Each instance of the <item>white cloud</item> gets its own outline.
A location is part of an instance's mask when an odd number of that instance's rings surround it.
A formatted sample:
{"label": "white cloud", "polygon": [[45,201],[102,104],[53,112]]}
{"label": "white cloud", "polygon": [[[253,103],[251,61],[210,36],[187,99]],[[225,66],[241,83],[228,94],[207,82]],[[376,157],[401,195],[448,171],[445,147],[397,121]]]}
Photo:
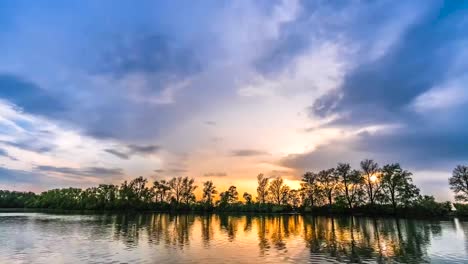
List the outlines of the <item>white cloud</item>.
{"label": "white cloud", "polygon": [[459,106],[468,102],[468,93],[465,88],[466,78],[461,79],[463,80],[453,80],[440,86],[435,87],[420,95],[412,102],[411,107],[418,112],[423,113],[435,111],[440,110],[447,110],[455,108]]}

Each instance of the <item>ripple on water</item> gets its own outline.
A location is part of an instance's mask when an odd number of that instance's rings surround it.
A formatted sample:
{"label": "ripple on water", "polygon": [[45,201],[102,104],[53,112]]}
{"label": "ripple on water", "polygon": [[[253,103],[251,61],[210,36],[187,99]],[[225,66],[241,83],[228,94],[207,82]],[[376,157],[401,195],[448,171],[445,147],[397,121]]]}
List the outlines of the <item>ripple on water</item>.
{"label": "ripple on water", "polygon": [[34,213],[0,213],[0,263],[50,263],[51,259],[56,263],[312,263],[349,263],[353,262],[368,263],[384,262],[417,263],[431,262],[442,263],[468,263],[465,238],[468,233],[468,222],[458,221],[436,221],[354,218],[339,218],[304,216],[240,216],[214,215],[206,216],[153,214],[137,215],[61,215]]}

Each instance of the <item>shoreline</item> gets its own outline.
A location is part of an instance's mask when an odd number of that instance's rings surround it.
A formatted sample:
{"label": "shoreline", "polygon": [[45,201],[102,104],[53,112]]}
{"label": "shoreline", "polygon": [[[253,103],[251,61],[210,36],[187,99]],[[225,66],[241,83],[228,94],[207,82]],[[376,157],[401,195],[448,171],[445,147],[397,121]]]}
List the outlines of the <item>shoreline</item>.
{"label": "shoreline", "polygon": [[379,218],[390,219],[427,220],[438,220],[467,219],[468,221],[468,216],[464,215],[458,215],[454,212],[446,215],[402,215],[382,214],[376,213],[372,214],[356,213],[339,213],[309,212],[246,212],[224,211],[172,211],[150,210],[137,210],[133,209],[129,210],[90,210],[68,209],[22,208],[0,208],[0,213],[42,213],[59,214],[82,215],[121,215],[137,213],[138,214],[159,214],[182,215],[211,215],[215,214],[220,215],[259,216],[306,216],[329,217],[361,217],[378,219]]}

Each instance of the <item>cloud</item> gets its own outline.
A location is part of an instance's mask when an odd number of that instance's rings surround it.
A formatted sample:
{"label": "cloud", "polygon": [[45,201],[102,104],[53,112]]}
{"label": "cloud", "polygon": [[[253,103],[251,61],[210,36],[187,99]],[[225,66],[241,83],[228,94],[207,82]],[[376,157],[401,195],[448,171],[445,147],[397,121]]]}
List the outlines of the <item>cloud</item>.
{"label": "cloud", "polygon": [[243,157],[256,156],[269,155],[269,153],[265,151],[252,149],[240,149],[236,150],[232,150],[231,153],[232,156]]}
{"label": "cloud", "polygon": [[224,172],[209,172],[207,173],[206,173],[202,176],[207,177],[226,177],[228,174]]}
{"label": "cloud", "polygon": [[30,139],[22,140],[18,140],[17,142],[2,140],[0,140],[0,143],[5,145],[14,147],[20,149],[34,152],[39,153],[43,153],[50,152],[55,149],[55,146],[33,138],[28,138]]}
{"label": "cloud", "polygon": [[161,148],[160,146],[154,145],[143,145],[145,146],[139,145],[135,145],[131,144],[133,145],[128,145],[128,147],[130,151],[130,153],[135,154],[147,155],[156,154]]}
{"label": "cloud", "polygon": [[7,151],[3,149],[0,149],[0,156],[2,157],[6,157],[14,161],[17,161],[18,159],[10,155],[9,155]]}
{"label": "cloud", "polygon": [[119,158],[127,160],[130,159],[130,156],[127,154],[114,149],[105,149],[104,151],[116,156]]}
{"label": "cloud", "polygon": [[38,183],[45,178],[42,175],[38,173],[28,171],[11,169],[3,167],[0,167],[0,182],[12,184],[21,183]]}
{"label": "cloud", "polygon": [[32,82],[28,81],[21,77],[8,74],[0,73],[0,97],[13,103],[25,111],[47,116],[52,115],[54,116],[58,113],[66,110],[65,106],[58,98],[48,91],[38,86]]}
{"label": "cloud", "polygon": [[211,126],[215,126],[218,124],[216,122],[212,121],[205,121],[204,124]]}
{"label": "cloud", "polygon": [[116,156],[117,157],[123,159],[128,160],[134,155],[144,155],[142,156],[152,155],[158,153],[161,148],[160,146],[154,145],[139,145],[129,144],[131,145],[127,145],[125,150],[121,151],[122,150],[112,149],[104,149],[104,151]]}
{"label": "cloud", "polygon": [[41,165],[36,167],[37,170],[43,172],[48,172],[64,174],[74,176],[92,176],[97,177],[104,176],[102,177],[115,176],[121,176],[124,174],[122,169],[118,168],[91,167],[80,168],[62,167],[49,166],[45,165]]}
{"label": "cloud", "polygon": [[[418,11],[408,23],[399,25],[389,24],[385,31],[383,25],[378,25],[371,39],[361,38],[356,39],[362,48],[357,53],[356,65],[347,73],[341,85],[315,101],[310,108],[312,118],[333,118],[325,127],[335,127],[346,130],[358,130],[365,126],[380,125],[395,125],[399,128],[375,133],[363,133],[350,142],[341,142],[349,149],[344,151],[333,146],[325,146],[309,153],[300,154],[285,161],[292,163],[308,160],[311,166],[316,166],[328,159],[338,160],[342,155],[352,158],[352,153],[357,152],[402,162],[413,168],[446,168],[464,160],[468,159],[468,153],[462,146],[467,144],[466,137],[468,122],[460,118],[460,114],[468,110],[468,91],[462,88],[467,77],[466,70],[468,65],[460,62],[461,58],[466,58],[466,53],[458,48],[468,41],[466,34],[466,12],[454,12],[465,8],[467,3],[453,3],[441,6],[431,5]],[[396,27],[391,43],[378,52],[378,56],[370,54],[369,50],[376,48],[383,34]],[[360,37],[354,33],[349,36]],[[361,31],[370,30],[365,27]],[[413,5],[409,5],[410,11]]]}

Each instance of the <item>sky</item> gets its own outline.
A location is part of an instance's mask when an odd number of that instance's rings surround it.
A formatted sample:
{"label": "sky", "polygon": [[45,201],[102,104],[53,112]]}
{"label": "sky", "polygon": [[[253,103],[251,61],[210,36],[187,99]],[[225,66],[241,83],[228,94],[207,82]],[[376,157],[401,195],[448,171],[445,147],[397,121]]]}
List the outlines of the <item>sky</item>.
{"label": "sky", "polygon": [[282,176],[294,189],[298,187],[302,173],[333,167],[339,162],[348,162],[357,169],[361,159],[372,158],[381,165],[397,162],[414,173],[414,180],[424,194],[434,194],[438,200],[454,199],[447,184],[455,165],[468,163],[468,86],[468,3],[464,1],[205,1],[25,1],[0,2],[0,189],[41,191],[52,188],[93,186],[102,183],[115,183],[141,176],[154,180],[180,176],[194,177],[200,187],[205,180],[212,180],[221,192],[234,183],[240,192],[256,193],[256,174],[263,173],[270,177]]}

